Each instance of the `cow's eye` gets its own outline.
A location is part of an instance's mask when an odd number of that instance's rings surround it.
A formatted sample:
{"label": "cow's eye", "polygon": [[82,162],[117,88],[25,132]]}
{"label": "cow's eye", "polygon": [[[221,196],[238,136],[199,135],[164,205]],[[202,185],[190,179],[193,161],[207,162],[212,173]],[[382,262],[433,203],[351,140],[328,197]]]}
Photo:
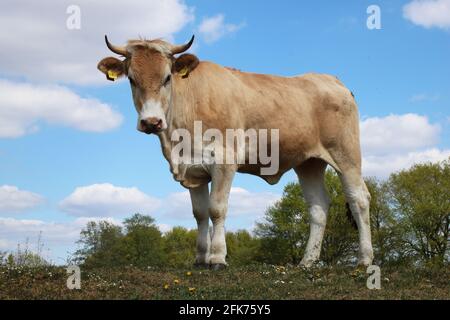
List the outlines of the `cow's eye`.
{"label": "cow's eye", "polygon": [[165,79],[164,83],[162,84],[165,86],[166,86],[170,83],[171,79],[171,75],[169,74]]}

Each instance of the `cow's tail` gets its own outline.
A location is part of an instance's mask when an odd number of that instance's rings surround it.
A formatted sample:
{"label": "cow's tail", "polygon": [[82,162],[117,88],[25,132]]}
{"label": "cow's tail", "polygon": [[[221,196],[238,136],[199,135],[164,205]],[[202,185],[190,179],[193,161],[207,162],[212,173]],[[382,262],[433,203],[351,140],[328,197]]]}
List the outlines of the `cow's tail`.
{"label": "cow's tail", "polygon": [[354,229],[358,230],[357,224],[354,218],[350,208],[349,203],[346,203],[346,215],[348,220]]}

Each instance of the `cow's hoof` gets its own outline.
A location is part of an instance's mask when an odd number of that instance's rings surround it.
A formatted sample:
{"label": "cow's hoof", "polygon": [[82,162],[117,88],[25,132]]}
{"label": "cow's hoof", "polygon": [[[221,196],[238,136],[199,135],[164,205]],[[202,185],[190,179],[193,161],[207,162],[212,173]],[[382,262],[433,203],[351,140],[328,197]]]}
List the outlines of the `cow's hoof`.
{"label": "cow's hoof", "polygon": [[360,267],[367,267],[373,264],[372,263],[373,258],[369,256],[367,257],[360,257],[358,260],[357,266]]}
{"label": "cow's hoof", "polygon": [[302,269],[303,269],[307,270],[312,268],[314,266],[315,262],[314,260],[307,260],[303,259],[299,264],[298,266]]}
{"label": "cow's hoof", "polygon": [[227,266],[226,264],[219,263],[215,263],[217,264],[211,264],[210,266],[211,270],[216,271],[224,270],[228,267]]}
{"label": "cow's hoof", "polygon": [[194,263],[194,265],[193,265],[195,269],[203,270],[204,269],[209,269],[210,265],[206,263],[196,263],[198,262]]}
{"label": "cow's hoof", "polygon": [[358,268],[366,268],[370,266],[371,264],[372,266],[372,264],[371,260],[362,260],[358,261],[356,268],[357,267]]}

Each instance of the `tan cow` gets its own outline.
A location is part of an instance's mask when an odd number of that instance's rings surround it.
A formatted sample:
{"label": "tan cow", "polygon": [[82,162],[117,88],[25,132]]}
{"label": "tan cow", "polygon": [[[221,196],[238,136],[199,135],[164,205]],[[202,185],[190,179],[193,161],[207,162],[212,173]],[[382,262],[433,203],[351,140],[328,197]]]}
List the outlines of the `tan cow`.
{"label": "tan cow", "polygon": [[[159,137],[164,155],[176,180],[189,189],[198,229],[196,264],[218,269],[226,266],[226,250],[224,226],[232,180],[236,172],[250,173],[261,177],[271,184],[276,183],[287,170],[294,169],[302,186],[310,214],[310,235],[302,265],[309,266],[319,259],[329,204],[329,200],[324,184],[324,173],[328,164],[338,172],[344,187],[346,197],[359,230],[359,264],[370,265],[373,258],[369,220],[369,209],[370,195],[361,176],[361,156],[359,138],[359,119],[357,107],[352,94],[336,77],[320,74],[309,74],[292,77],[283,77],[242,72],[205,61],[199,61],[195,55],[187,54],[175,57],[191,47],[194,37],[186,44],[177,46],[161,40],[133,40],[123,47],[111,45],[105,35],[106,44],[111,51],[122,56],[122,60],[110,56],[99,61],[98,68],[111,80],[124,76],[129,77],[135,107],[138,114],[137,130],[148,134],[153,133]],[[173,159],[174,140],[173,135],[180,129],[194,132],[194,121],[202,121],[203,131],[214,129],[224,132],[228,129],[278,130],[279,168],[274,174],[266,175],[261,174],[262,163],[239,163],[225,164],[206,161],[199,163],[180,163]],[[209,218],[213,225],[213,236],[209,237]],[[245,145],[245,158],[252,156]],[[194,149],[200,146],[194,143]]]}

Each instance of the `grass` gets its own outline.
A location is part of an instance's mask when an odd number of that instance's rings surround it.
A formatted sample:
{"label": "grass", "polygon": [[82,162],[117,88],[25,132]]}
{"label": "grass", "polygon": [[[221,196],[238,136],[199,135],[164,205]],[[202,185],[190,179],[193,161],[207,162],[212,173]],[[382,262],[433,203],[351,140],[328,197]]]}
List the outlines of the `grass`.
{"label": "grass", "polygon": [[207,270],[165,269],[127,267],[118,269],[103,269],[81,270],[81,290],[69,290],[66,286],[67,276],[65,267],[26,268],[22,267],[0,267],[0,299],[445,299],[450,300],[450,268],[431,269],[393,268],[381,270],[381,290],[368,290],[366,286],[367,276],[365,270],[348,268],[319,268],[308,270],[263,265],[247,267],[231,267],[227,270],[215,272]]}

